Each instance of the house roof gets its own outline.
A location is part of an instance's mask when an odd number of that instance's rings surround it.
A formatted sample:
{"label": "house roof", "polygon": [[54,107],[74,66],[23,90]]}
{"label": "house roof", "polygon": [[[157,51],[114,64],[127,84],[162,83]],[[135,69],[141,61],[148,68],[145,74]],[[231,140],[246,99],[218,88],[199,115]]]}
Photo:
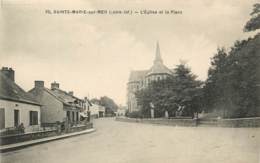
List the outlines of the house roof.
{"label": "house roof", "polygon": [[63,103],[63,104],[71,106],[80,107],[82,106],[78,105],[75,105],[75,102],[79,101],[83,101],[83,100],[76,97],[72,95],[71,95],[65,91],[62,90],[58,88],[50,89],[44,87],[44,90],[55,97],[57,99]]}
{"label": "house roof", "polygon": [[14,101],[31,104],[35,105],[39,105],[40,107],[40,103],[39,103],[35,100],[33,96],[32,96],[28,93],[25,91],[12,80],[7,77],[1,72],[0,73],[0,99],[2,99]]}

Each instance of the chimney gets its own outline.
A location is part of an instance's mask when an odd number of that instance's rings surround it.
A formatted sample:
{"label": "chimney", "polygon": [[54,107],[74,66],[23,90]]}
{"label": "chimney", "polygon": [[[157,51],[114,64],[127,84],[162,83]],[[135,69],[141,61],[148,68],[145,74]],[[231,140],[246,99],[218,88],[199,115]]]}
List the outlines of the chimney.
{"label": "chimney", "polygon": [[59,88],[59,83],[56,83],[55,80],[52,84],[51,82],[51,89],[55,89]]}
{"label": "chimney", "polygon": [[73,91],[69,91],[68,94],[72,96],[73,96],[74,92]]}
{"label": "chimney", "polygon": [[43,88],[44,86],[44,81],[42,81],[39,80],[34,82],[35,84],[35,88]]}
{"label": "chimney", "polygon": [[14,82],[15,80],[15,73],[13,69],[11,68],[6,67],[2,67],[1,72],[8,78]]}

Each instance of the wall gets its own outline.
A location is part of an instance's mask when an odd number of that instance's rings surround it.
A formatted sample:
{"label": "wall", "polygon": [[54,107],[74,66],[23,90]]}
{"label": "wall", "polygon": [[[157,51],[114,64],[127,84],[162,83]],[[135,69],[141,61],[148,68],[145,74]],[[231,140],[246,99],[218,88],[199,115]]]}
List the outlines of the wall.
{"label": "wall", "polygon": [[200,126],[219,127],[230,127],[234,128],[239,127],[260,127],[260,117],[248,118],[227,119],[197,119],[199,120],[191,119],[167,119],[163,118],[149,119],[137,119],[133,118],[117,117],[116,120],[126,122],[134,122],[141,123],[158,124],[175,126]]}
{"label": "wall", "polygon": [[[3,100],[0,99],[0,108],[4,108],[5,110],[5,128],[12,127],[14,127],[14,110],[19,110],[20,123],[23,123],[25,128],[31,127],[33,127],[29,125],[30,121],[30,118],[29,111],[37,111],[38,113],[38,124],[40,124],[40,106],[28,104],[23,103],[19,102],[15,102],[11,101]],[[34,125],[37,126],[39,125]]]}
{"label": "wall", "polygon": [[203,119],[199,120],[198,124],[201,125],[208,126],[225,127],[260,127],[260,117],[255,117],[253,118],[245,118],[227,119]]}
{"label": "wall", "polygon": [[117,121],[130,122],[144,123],[151,124],[159,124],[163,125],[178,126],[188,126],[193,127],[197,126],[197,120],[191,119],[167,119],[163,118],[149,119],[140,119],[130,118],[120,117],[116,117],[116,119]]}
{"label": "wall", "polygon": [[64,118],[66,118],[66,112],[67,111],[63,110],[63,103],[47,92],[43,89],[39,88],[35,89],[34,89],[29,93],[33,94],[36,99],[43,105],[41,108],[41,122],[44,123],[55,123],[56,121],[60,121],[60,122],[64,121]]}

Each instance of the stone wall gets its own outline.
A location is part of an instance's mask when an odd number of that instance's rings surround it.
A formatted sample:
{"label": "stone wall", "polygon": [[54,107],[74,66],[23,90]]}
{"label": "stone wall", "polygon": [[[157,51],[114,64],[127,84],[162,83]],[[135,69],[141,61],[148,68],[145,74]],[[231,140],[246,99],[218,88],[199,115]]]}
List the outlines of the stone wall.
{"label": "stone wall", "polygon": [[163,118],[147,119],[143,119],[129,118],[121,117],[117,117],[116,119],[117,121],[130,122],[142,123],[153,124],[167,125],[174,126],[186,126],[193,127],[197,126],[197,120],[193,119],[169,119]]}
{"label": "stone wall", "polygon": [[256,117],[254,118],[245,118],[229,119],[218,119],[217,122],[217,126],[222,127],[260,127],[260,117]]}
{"label": "stone wall", "polygon": [[116,119],[117,121],[130,122],[142,123],[157,124],[175,126],[186,126],[191,127],[200,126],[219,127],[260,127],[260,117],[248,118],[225,119],[168,119],[164,118],[146,119],[127,118],[125,117],[117,117]]}

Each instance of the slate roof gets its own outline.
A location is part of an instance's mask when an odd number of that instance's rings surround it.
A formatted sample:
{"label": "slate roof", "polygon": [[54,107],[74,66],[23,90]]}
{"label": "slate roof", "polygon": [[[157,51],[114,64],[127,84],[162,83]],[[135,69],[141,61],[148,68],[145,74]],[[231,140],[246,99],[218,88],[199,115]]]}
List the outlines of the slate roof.
{"label": "slate roof", "polygon": [[2,99],[14,101],[30,104],[37,105],[41,106],[40,105],[40,103],[39,103],[35,100],[33,96],[32,96],[20,87],[13,81],[7,77],[1,72],[0,73],[0,99]]}
{"label": "slate roof", "polygon": [[83,100],[76,97],[72,95],[71,95],[65,91],[62,90],[58,88],[53,89],[49,89],[44,87],[44,90],[51,94],[52,95],[64,104],[66,105],[73,106],[81,108],[83,106],[77,105],[74,104],[78,101],[83,101]]}
{"label": "slate roof", "polygon": [[129,79],[129,82],[132,82],[142,80],[144,77],[145,79],[146,73],[147,75],[148,70],[140,70],[138,71],[131,71]]}
{"label": "slate roof", "polygon": [[154,64],[151,68],[147,74],[147,75],[160,74],[167,74],[171,75],[174,73],[164,65],[162,64]]}
{"label": "slate roof", "polygon": [[159,43],[157,42],[156,46],[156,50],[154,63],[152,67],[148,70],[131,71],[129,79],[129,82],[134,82],[139,81],[145,78],[146,76],[158,74],[166,74],[173,75],[174,70],[171,70],[164,65],[163,62],[160,51]]}

